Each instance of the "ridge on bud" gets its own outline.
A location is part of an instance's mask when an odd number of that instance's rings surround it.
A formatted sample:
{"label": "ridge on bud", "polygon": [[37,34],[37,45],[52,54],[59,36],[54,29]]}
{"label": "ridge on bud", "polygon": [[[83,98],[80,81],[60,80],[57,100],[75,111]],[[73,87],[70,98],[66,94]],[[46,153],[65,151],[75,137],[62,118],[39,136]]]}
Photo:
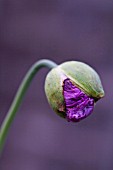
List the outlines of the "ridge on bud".
{"label": "ridge on bud", "polygon": [[61,116],[62,117],[66,118],[68,121],[77,122],[85,118],[91,114],[93,110],[95,102],[104,96],[104,92],[99,75],[96,72],[96,71],[86,64],[81,62],[75,61],[68,61],[52,69],[48,74],[45,81],[45,92],[49,103],[55,112]]}

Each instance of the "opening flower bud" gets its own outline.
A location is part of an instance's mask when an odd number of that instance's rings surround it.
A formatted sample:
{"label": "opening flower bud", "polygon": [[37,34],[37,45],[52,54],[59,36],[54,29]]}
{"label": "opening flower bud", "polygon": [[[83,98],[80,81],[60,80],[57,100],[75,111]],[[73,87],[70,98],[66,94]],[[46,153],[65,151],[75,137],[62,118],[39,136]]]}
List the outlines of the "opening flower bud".
{"label": "opening flower bud", "polygon": [[97,100],[98,100],[104,96],[104,91],[99,76],[91,67],[84,63],[76,61],[70,61],[62,64],[51,70],[48,74],[46,78],[45,85],[45,92],[49,103],[55,112],[61,116],[62,117],[66,118],[68,121],[77,122],[85,118],[91,114],[94,108],[94,106]]}

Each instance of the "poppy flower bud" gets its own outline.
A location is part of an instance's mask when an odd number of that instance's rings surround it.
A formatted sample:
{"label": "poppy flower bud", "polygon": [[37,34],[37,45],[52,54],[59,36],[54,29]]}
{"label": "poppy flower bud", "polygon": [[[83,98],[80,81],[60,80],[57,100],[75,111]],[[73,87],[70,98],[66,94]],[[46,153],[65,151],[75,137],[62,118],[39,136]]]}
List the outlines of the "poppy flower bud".
{"label": "poppy flower bud", "polygon": [[91,67],[84,63],[76,61],[68,61],[52,69],[48,74],[46,78],[45,85],[45,92],[49,103],[55,112],[62,117],[66,118],[68,121],[77,122],[85,118],[91,114],[93,110],[95,104],[97,100],[98,100],[104,96],[104,91],[98,74]]}

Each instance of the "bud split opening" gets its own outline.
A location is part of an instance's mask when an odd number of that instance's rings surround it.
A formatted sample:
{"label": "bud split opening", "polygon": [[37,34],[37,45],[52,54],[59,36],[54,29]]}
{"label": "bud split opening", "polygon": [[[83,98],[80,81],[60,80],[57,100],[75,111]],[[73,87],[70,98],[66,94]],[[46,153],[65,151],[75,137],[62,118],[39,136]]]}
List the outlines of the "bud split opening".
{"label": "bud split opening", "polygon": [[69,61],[71,62],[66,62],[62,64],[51,70],[48,74],[46,78],[45,85],[45,92],[49,103],[55,112],[61,116],[62,117],[66,118],[68,121],[77,122],[85,118],[91,114],[94,108],[94,103],[102,97],[104,96],[104,92],[99,75],[89,66],[88,65],[81,62],[73,61]]}

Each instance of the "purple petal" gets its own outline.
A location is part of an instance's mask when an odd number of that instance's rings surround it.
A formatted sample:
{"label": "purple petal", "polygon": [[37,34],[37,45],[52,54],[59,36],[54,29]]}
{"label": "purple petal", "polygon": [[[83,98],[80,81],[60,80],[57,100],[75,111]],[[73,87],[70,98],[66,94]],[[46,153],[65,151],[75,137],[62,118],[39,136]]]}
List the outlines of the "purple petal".
{"label": "purple petal", "polygon": [[84,92],[74,85],[73,85],[69,79],[65,79],[64,82],[63,90],[65,103],[66,105],[66,116],[68,121],[77,122],[85,118],[90,115],[93,110],[94,106],[94,99],[89,97],[90,96],[87,96]]}

